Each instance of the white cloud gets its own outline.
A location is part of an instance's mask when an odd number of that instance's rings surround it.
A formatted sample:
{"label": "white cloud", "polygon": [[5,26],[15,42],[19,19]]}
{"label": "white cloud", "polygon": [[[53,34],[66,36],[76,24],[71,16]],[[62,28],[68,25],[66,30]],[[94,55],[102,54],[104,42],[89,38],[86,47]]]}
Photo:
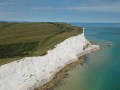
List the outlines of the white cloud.
{"label": "white cloud", "polygon": [[31,9],[36,10],[64,10],[69,8],[63,7],[34,7]]}
{"label": "white cloud", "polygon": [[112,11],[113,12],[120,12],[120,6],[112,6],[100,5],[101,6],[95,5],[97,6],[78,6],[68,7],[69,10],[84,11],[97,11],[100,12],[98,11],[108,12]]}
{"label": "white cloud", "polygon": [[69,0],[64,0],[64,3],[69,3],[71,1]]}
{"label": "white cloud", "polygon": [[76,11],[74,10],[79,11],[93,11],[98,12],[96,11],[101,12],[120,12],[120,4],[118,3],[114,4],[101,4],[97,5],[93,4],[89,5],[91,4],[83,4],[78,6],[74,6],[62,7],[35,7],[31,9],[38,10],[72,10]]}
{"label": "white cloud", "polygon": [[50,7],[34,7],[31,9],[38,10],[50,10],[54,8]]}
{"label": "white cloud", "polygon": [[11,6],[12,6],[16,3],[12,2],[8,1],[9,2],[1,2],[0,5],[0,9],[3,8]]}

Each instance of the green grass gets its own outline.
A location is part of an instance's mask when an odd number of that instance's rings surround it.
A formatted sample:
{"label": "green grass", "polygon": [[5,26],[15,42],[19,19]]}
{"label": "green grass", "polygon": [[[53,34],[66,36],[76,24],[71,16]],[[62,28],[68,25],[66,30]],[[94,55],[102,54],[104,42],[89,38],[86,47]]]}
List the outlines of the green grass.
{"label": "green grass", "polygon": [[82,33],[82,28],[80,27],[71,26],[71,25],[64,23],[52,23],[48,22],[44,23],[40,22],[42,23],[16,23],[0,22],[0,65],[10,62],[16,59],[16,60],[22,57],[22,58],[26,56],[38,56],[46,54],[46,51],[50,49],[54,48],[55,45],[72,36],[77,35],[81,33]]}
{"label": "green grass", "polygon": [[36,50],[34,49],[38,46],[38,42],[29,42],[27,43],[18,43],[7,45],[0,45],[0,58],[7,58],[12,57],[12,58],[16,57],[20,57],[32,54],[29,52]]}

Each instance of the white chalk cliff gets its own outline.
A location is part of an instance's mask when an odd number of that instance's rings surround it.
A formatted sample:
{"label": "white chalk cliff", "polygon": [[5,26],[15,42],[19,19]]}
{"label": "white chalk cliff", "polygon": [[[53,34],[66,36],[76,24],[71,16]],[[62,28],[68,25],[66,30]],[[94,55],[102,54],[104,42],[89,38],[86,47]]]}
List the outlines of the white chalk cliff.
{"label": "white chalk cliff", "polygon": [[92,51],[94,51],[97,49],[99,49],[99,46],[97,45],[91,45],[89,41],[84,37],[84,31],[83,33],[76,36],[71,37],[65,40],[59,44],[57,44],[53,50],[49,50],[47,54],[43,56],[33,57],[26,57],[22,59],[3,65],[0,66],[0,90],[32,90],[39,85],[41,85],[51,80],[54,74],[64,67],[66,65],[77,60],[77,58]]}

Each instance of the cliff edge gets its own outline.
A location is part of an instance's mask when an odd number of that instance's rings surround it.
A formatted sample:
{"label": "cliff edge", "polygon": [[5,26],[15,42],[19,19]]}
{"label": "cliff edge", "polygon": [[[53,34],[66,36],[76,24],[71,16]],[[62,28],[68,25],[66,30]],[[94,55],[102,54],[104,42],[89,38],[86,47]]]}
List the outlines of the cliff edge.
{"label": "cliff edge", "polygon": [[71,37],[56,45],[54,49],[48,51],[46,55],[42,56],[32,57],[26,57],[22,59],[0,66],[0,90],[32,90],[40,85],[46,84],[45,83],[50,81],[53,77],[55,73],[62,69],[64,66],[77,60],[78,58],[79,57],[83,55],[92,52],[90,51],[94,51],[100,48],[98,45],[92,45],[84,36],[84,31],[83,33],[76,36]]}

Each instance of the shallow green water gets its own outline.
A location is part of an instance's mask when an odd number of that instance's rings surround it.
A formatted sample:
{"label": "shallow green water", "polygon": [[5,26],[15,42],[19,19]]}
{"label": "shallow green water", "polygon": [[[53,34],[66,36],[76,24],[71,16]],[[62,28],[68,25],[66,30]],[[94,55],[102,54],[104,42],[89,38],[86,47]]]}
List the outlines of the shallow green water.
{"label": "shallow green water", "polygon": [[[96,24],[92,23],[93,24],[85,23],[72,23],[72,25],[80,26],[84,26],[85,28],[86,37],[90,40],[94,41],[98,43],[103,46],[103,49],[87,55],[86,56],[88,59],[84,64],[79,66],[75,69],[74,70],[69,72],[70,74],[70,76],[62,81],[66,84],[56,88],[55,90],[120,90],[120,48],[119,50],[120,42],[120,24],[113,24],[109,23],[105,24],[100,23]],[[108,41],[110,41],[112,42],[112,46],[110,47],[106,46],[108,45]]]}

